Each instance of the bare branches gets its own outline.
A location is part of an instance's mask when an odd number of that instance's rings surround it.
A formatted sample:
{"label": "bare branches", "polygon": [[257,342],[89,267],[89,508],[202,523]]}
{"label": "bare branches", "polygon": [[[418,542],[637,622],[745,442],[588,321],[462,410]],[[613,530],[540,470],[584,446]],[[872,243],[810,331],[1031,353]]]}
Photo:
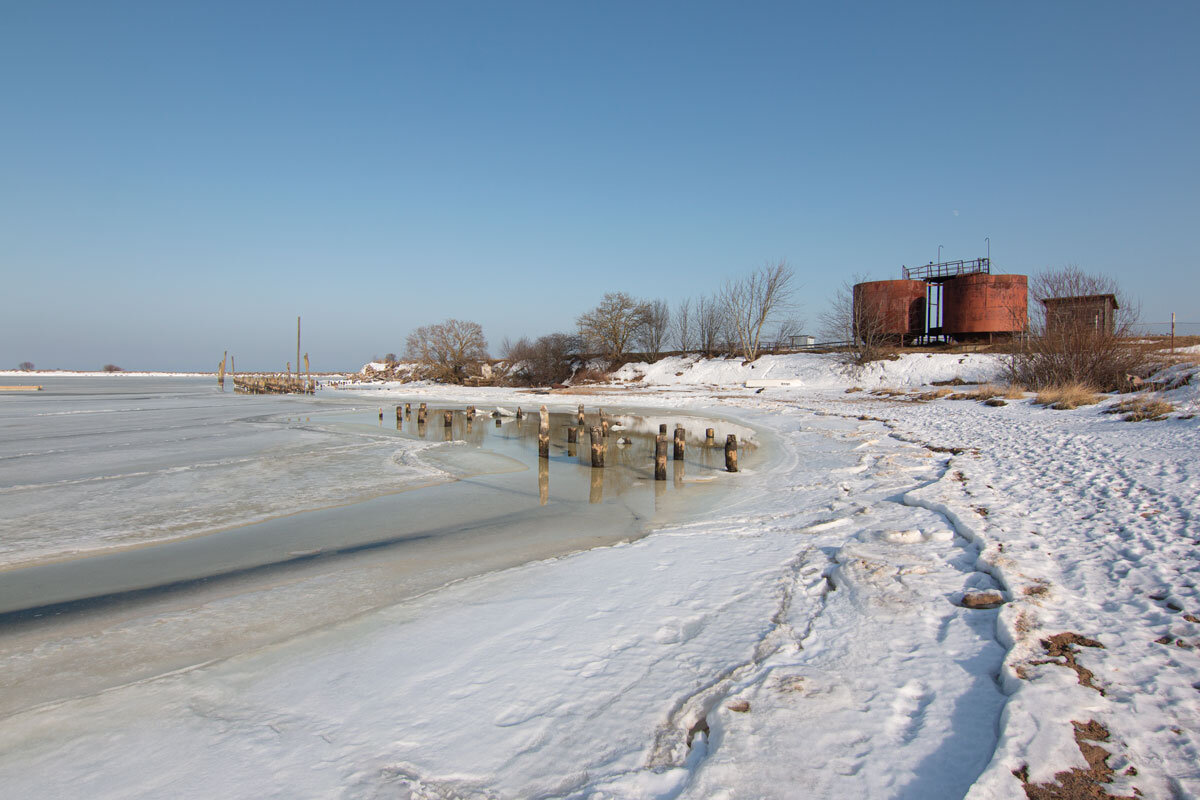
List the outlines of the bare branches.
{"label": "bare branches", "polygon": [[418,362],[427,377],[447,382],[462,383],[468,375],[468,370],[487,358],[487,344],[480,326],[475,322],[450,319],[440,324],[422,326],[411,332],[406,341],[408,357]]}
{"label": "bare branches", "polygon": [[1085,384],[1098,390],[1113,390],[1123,387],[1129,375],[1143,377],[1151,366],[1147,353],[1128,342],[1135,331],[1139,308],[1122,295],[1116,282],[1109,277],[1087,274],[1074,264],[1036,275],[1030,282],[1031,305],[1030,334],[1023,347],[1012,355],[1007,366],[1010,379],[1035,389],[1065,383]]}
{"label": "bare branches", "polygon": [[579,316],[577,322],[579,333],[588,346],[614,360],[620,360],[646,321],[649,314],[649,304],[641,302],[624,292],[605,293],[603,300],[597,307]]}
{"label": "bare branches", "polygon": [[771,316],[790,304],[794,290],[792,286],[793,271],[785,262],[781,261],[775,264],[767,264],[743,278],[727,282],[721,293],[721,300],[729,317],[730,329],[744,358],[750,362],[759,355],[762,328]]}
{"label": "bare branches", "polygon": [[693,349],[694,339],[692,308],[692,302],[689,297],[679,302],[672,320],[672,328],[676,345],[679,350],[685,353]]}
{"label": "bare branches", "polygon": [[855,286],[865,281],[867,276],[859,274],[844,282],[831,299],[826,311],[819,318],[823,336],[830,340],[848,343],[843,358],[847,363],[859,366],[881,358],[886,351],[889,342],[885,330],[885,310],[870,303],[857,302]]}
{"label": "bare branches", "polygon": [[638,332],[637,339],[644,353],[648,355],[652,360],[657,360],[667,340],[670,327],[671,316],[668,304],[662,300],[656,300],[645,303],[645,315],[643,323]]}

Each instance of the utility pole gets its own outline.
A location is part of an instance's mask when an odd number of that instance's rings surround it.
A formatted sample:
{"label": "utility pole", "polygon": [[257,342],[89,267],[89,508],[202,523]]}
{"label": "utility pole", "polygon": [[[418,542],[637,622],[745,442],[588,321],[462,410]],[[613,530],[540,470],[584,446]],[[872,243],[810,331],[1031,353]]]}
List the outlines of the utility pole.
{"label": "utility pole", "polygon": [[299,374],[301,342],[301,318],[299,315],[297,318],[297,355],[296,357],[297,371]]}

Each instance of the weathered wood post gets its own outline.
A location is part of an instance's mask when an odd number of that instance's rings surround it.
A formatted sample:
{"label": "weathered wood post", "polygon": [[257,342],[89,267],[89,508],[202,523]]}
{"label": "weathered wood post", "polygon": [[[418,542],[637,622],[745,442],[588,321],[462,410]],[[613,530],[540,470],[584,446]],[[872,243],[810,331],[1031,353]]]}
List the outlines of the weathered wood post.
{"label": "weathered wood post", "polygon": [[685,430],[681,424],[677,424],[674,434],[674,441],[673,460],[678,461],[684,460],[685,456]]}
{"label": "weathered wood post", "polygon": [[728,434],[725,446],[725,454],[726,468],[728,472],[738,472],[738,466],[737,437],[733,434]]}
{"label": "weathered wood post", "polygon": [[495,420],[495,427],[501,427],[502,423],[502,419],[500,417],[496,417]]}
{"label": "weathered wood post", "polygon": [[397,422],[401,422],[403,419],[403,406],[397,405],[395,412]]}
{"label": "weathered wood post", "polygon": [[538,449],[539,459],[545,460],[549,458],[549,448],[550,432],[549,413],[546,406],[542,405],[539,412],[540,417],[538,437]]}
{"label": "weathered wood post", "polygon": [[418,409],[418,425],[422,425],[426,423],[427,419],[427,410],[426,403],[421,402]]}
{"label": "weathered wood post", "polygon": [[666,481],[667,443],[667,437],[662,432],[656,436],[655,447],[655,458],[654,477],[656,481]]}
{"label": "weathered wood post", "polygon": [[573,444],[577,443],[578,439],[578,428],[574,426],[569,426],[567,430],[567,440],[568,444]]}
{"label": "weathered wood post", "polygon": [[453,412],[450,410],[446,410],[443,415],[444,421],[444,427],[448,428],[452,427],[453,421]]}
{"label": "weathered wood post", "polygon": [[591,445],[591,464],[593,468],[603,468],[605,465],[605,446],[602,427],[598,426],[593,426],[590,431]]}
{"label": "weathered wood post", "polygon": [[404,403],[404,415],[406,419],[411,417],[411,403]]}
{"label": "weathered wood post", "polygon": [[580,429],[583,429],[585,426],[585,411],[584,404],[579,404],[577,411],[577,424]]}
{"label": "weathered wood post", "polygon": [[712,428],[706,428],[706,440],[705,444],[708,446],[713,446],[715,439],[715,430]]}
{"label": "weathered wood post", "polygon": [[659,428],[659,434],[665,436],[667,433],[668,427],[666,423],[660,423]]}
{"label": "weathered wood post", "polygon": [[600,408],[599,412],[600,420],[600,426],[603,438],[609,436],[610,423],[604,410]]}
{"label": "weathered wood post", "polygon": [[381,421],[385,415],[381,406],[378,410],[378,416]]}
{"label": "weathered wood post", "polygon": [[473,405],[469,405],[466,409],[466,420],[469,422],[473,421],[476,414],[476,410]]}
{"label": "weathered wood post", "polygon": [[524,418],[524,413],[521,407],[518,407],[516,411],[516,419],[519,421]]}

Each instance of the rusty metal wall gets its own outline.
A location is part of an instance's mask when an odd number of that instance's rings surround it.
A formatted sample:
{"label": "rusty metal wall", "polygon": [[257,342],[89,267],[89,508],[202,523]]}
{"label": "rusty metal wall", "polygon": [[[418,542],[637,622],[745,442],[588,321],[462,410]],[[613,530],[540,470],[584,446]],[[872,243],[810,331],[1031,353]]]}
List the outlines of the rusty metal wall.
{"label": "rusty metal wall", "polygon": [[1026,327],[1028,316],[1028,298],[1027,275],[999,275],[980,273],[953,278],[945,283],[943,297],[943,331],[956,338],[990,334],[1010,334],[1019,332]]}
{"label": "rusty metal wall", "polygon": [[853,289],[853,296],[855,319],[879,324],[884,335],[897,337],[918,336],[924,333],[926,308],[926,282],[917,280],[885,280],[856,284]]}

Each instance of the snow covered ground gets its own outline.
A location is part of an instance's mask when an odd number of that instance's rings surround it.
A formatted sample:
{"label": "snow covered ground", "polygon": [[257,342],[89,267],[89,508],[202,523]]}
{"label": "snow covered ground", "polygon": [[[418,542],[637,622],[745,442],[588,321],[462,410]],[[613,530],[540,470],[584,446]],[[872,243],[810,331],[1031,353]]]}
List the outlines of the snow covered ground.
{"label": "snow covered ground", "polygon": [[[1109,752],[1113,796],[1200,797],[1200,550],[1200,427],[1197,386],[1188,383],[1164,395],[1178,410],[1164,421],[1131,423],[1092,407],[1056,412],[1016,398],[997,408],[970,401],[845,393],[850,387],[924,389],[933,380],[987,380],[997,368],[988,356],[917,355],[848,375],[822,355],[767,357],[756,362],[672,360],[624,367],[611,394],[529,396],[509,390],[398,386],[362,391],[371,398],[434,396],[479,404],[615,405],[692,409],[731,418],[774,437],[776,458],[755,472],[722,477],[736,488],[729,506],[697,522],[665,527],[638,541],[484,575],[268,648],[11,716],[0,727],[0,785],[17,797],[251,797],[576,798],[1021,797],[1025,788],[1087,766],[1095,745]],[[965,608],[990,591],[1006,602],[998,608]],[[763,379],[792,383],[759,391],[743,384]]]}

